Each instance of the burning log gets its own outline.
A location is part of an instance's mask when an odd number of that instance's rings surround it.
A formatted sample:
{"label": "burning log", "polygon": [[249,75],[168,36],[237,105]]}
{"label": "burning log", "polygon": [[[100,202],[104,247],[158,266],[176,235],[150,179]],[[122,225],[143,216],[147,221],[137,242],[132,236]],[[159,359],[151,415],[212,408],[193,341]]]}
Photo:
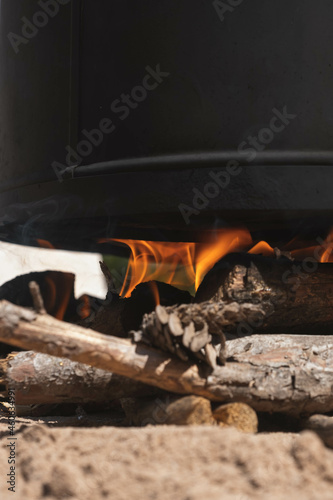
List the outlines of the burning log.
{"label": "burning log", "polygon": [[275,259],[249,254],[233,254],[223,259],[207,274],[199,288],[195,299],[197,303],[210,300],[214,302],[235,302],[239,304],[250,303],[258,305],[266,314],[256,320],[243,322],[235,328],[231,326],[227,328],[234,333],[246,335],[254,333],[278,333],[282,332],[294,334],[333,334],[333,326],[333,264],[319,264],[314,259],[306,259],[302,262],[292,261],[286,258]]}
{"label": "burning log", "polygon": [[0,384],[5,386],[6,390],[15,389],[15,399],[17,405],[55,404],[76,403],[80,404],[89,403],[109,402],[120,398],[134,396],[138,397],[157,394],[156,389],[152,387],[106,371],[66,359],[28,351],[12,354],[5,359],[0,361]]}
{"label": "burning log", "polygon": [[242,402],[248,404],[257,411],[270,412],[282,412],[294,415],[308,415],[333,411],[333,338],[325,336],[307,336],[297,337],[278,335],[274,338],[270,336],[256,336],[246,339],[238,339],[227,343],[227,365],[212,370],[207,366],[200,366],[179,360],[144,344],[136,345],[127,340],[104,335],[78,326],[62,322],[45,314],[41,315],[34,311],[15,306],[5,301],[0,301],[0,340],[11,345],[69,359],[94,366],[174,393],[198,395],[217,402]]}

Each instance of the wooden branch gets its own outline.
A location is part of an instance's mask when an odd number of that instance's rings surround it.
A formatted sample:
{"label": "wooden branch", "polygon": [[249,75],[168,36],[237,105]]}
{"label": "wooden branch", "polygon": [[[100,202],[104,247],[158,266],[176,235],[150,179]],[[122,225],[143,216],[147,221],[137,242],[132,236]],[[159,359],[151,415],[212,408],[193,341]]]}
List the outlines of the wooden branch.
{"label": "wooden branch", "polygon": [[41,314],[46,314],[46,310],[44,304],[39,285],[36,281],[31,281],[29,284],[29,288],[33,301],[34,307],[36,311],[37,312]]}
{"label": "wooden branch", "polygon": [[[15,306],[5,301],[0,301],[0,340],[12,345],[70,359],[113,372],[174,393],[199,395],[214,401],[247,403],[257,411],[283,412],[295,415],[321,413],[326,413],[333,410],[333,338],[325,336],[305,336],[301,337],[279,336],[275,338],[275,348],[265,348],[266,343],[273,340],[268,336],[256,336],[245,339],[238,339],[230,342],[227,351],[233,358],[224,366],[212,371],[207,367],[195,365],[175,359],[171,359],[167,354],[145,345],[134,345],[128,340],[107,336],[74,325],[59,321],[54,318]],[[239,342],[241,342],[243,355],[237,352]],[[280,347],[280,342],[285,342],[284,347]]]}
{"label": "wooden branch", "polygon": [[138,397],[158,394],[159,391],[155,388],[116,374],[63,358],[28,351],[9,355],[6,359],[0,361],[0,381],[2,385],[15,390],[16,405],[56,404],[73,403],[108,402],[120,398],[134,396]]}
{"label": "wooden branch", "polygon": [[267,333],[320,334],[333,334],[333,309],[331,305],[333,301],[333,264],[320,264],[313,258],[301,262],[293,261],[283,258],[278,260],[250,254],[232,254],[223,259],[207,274],[198,290],[196,297],[196,302],[202,302],[206,300],[256,304],[264,309],[266,316],[263,321],[257,321],[246,322],[231,331],[239,334]]}

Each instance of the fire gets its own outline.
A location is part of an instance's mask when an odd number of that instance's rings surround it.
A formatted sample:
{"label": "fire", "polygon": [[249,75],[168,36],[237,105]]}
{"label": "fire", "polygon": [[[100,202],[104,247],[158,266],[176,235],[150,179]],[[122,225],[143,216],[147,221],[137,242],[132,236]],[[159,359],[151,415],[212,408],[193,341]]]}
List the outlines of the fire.
{"label": "fire", "polygon": [[299,237],[294,238],[286,245],[285,250],[289,251],[294,259],[299,260],[310,258],[315,260],[321,263],[333,263],[333,227],[324,241],[319,238],[313,242],[310,246]]}
{"label": "fire", "polygon": [[[243,250],[251,245],[252,239],[249,232],[244,229],[229,229],[220,231],[213,235],[204,243],[190,243],[186,242],[178,243],[145,241],[141,240],[122,240],[118,239],[110,240],[129,246],[131,254],[123,286],[120,295],[124,297],[130,297],[132,292],[139,283],[150,281],[161,281],[182,289],[192,289],[197,290],[204,277],[217,261],[229,253]],[[156,289],[153,295],[157,296]]]}
{"label": "fire", "polygon": [[45,307],[49,314],[60,320],[63,320],[69,303],[74,285],[74,275],[67,273],[60,273],[51,271],[45,276],[46,288],[46,292],[44,298]]}
{"label": "fire", "polygon": [[250,249],[248,253],[253,254],[257,254],[257,255],[261,254],[268,257],[270,256],[274,256],[274,251],[272,247],[266,242],[264,241],[260,241],[260,242],[256,244],[253,248]]}
{"label": "fire", "polygon": [[[274,257],[274,249],[265,241],[254,242],[250,233],[247,229],[233,228],[235,229],[223,229],[209,233],[205,242],[196,243],[190,242],[158,242],[138,240],[112,239],[102,239],[99,243],[114,242],[127,246],[131,252],[123,285],[120,293],[121,297],[130,297],[135,287],[141,283],[150,281],[151,290],[157,304],[159,304],[159,292],[155,280],[167,283],[181,289],[189,290],[193,293],[197,290],[208,271],[222,258],[231,252],[245,252],[270,257]],[[49,313],[60,319],[64,317],[69,303],[73,284],[73,275],[64,273],[62,274],[50,272],[46,277],[47,292],[44,299],[46,308]],[[296,237],[279,250],[289,252],[294,259],[299,260],[311,258],[323,263],[333,262],[333,228],[324,241],[317,240],[310,244]],[[89,298],[83,296],[82,317],[87,317],[90,313]],[[44,248],[55,248],[52,244],[44,240],[38,240],[39,245]]]}
{"label": "fire", "polygon": [[[46,311],[51,315],[60,320],[64,319],[71,297],[74,286],[75,275],[68,273],[64,273],[53,271],[49,271],[45,276],[45,284],[43,298]],[[38,239],[37,242],[41,248],[53,250],[57,248],[50,242],[42,239]],[[85,309],[83,314],[87,314],[89,316],[87,309],[90,305],[85,303]]]}
{"label": "fire", "polygon": [[[182,289],[186,289],[195,293],[207,273],[218,261],[229,253],[241,251],[269,257],[274,257],[274,249],[265,241],[254,242],[249,231],[245,229],[223,229],[211,234],[204,243],[168,242],[157,242],[138,240],[112,239],[101,240],[100,243],[107,242],[116,242],[128,246],[131,252],[124,282],[120,293],[121,297],[130,297],[132,292],[137,285],[143,282],[154,281],[161,281]],[[319,262],[333,262],[333,229],[326,239],[324,246],[316,241],[312,246],[297,237],[279,249],[282,251],[288,251],[294,259],[300,260],[309,257],[315,258]],[[152,290],[157,304],[159,300],[157,285]]]}
{"label": "fire", "polygon": [[160,297],[158,287],[156,282],[155,281],[151,281],[153,282],[150,282],[150,286],[155,302],[156,306],[160,305]]}

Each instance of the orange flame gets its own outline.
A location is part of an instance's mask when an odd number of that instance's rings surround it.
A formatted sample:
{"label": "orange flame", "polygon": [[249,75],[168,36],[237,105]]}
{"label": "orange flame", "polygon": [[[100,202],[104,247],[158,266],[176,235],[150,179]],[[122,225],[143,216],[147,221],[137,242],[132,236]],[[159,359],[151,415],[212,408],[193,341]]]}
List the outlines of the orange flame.
{"label": "orange flame", "polygon": [[74,285],[74,275],[67,273],[52,272],[52,271],[45,276],[46,288],[45,296],[43,297],[46,309],[49,314],[62,321],[68,307]]}
{"label": "orange flame", "polygon": [[151,281],[150,283],[150,287],[154,297],[155,305],[160,305],[160,297],[158,287],[156,282],[155,281]]}
{"label": "orange flame", "polygon": [[[49,271],[45,276],[45,289],[43,298],[45,307],[49,314],[60,320],[64,318],[69,304],[74,284],[75,276],[70,273],[64,273],[53,271]],[[50,249],[55,249],[52,243],[46,240],[38,239],[37,242],[41,248]]]}
{"label": "orange flame", "polygon": [[322,255],[321,258],[321,262],[324,263],[332,263],[333,261],[333,230],[332,228],[326,239],[325,244],[325,250]]}
{"label": "orange flame", "polygon": [[[130,248],[131,253],[125,279],[120,293],[121,297],[129,297],[136,286],[142,282],[153,281],[161,281],[172,285],[178,288],[196,291],[207,273],[220,259],[231,252],[246,251],[251,254],[261,255],[269,257],[274,256],[274,250],[265,240],[254,244],[250,232],[245,229],[223,229],[208,237],[206,243],[184,243],[157,242],[138,240],[108,239],[101,239],[99,243],[116,242],[126,245]],[[309,257],[314,258],[319,262],[333,262],[333,228],[326,240],[324,245],[320,245],[317,240],[312,246],[296,237],[279,250],[290,252],[292,257],[298,260]],[[159,299],[157,286],[152,289],[157,304]]]}
{"label": "orange flame", "polygon": [[261,254],[264,256],[274,256],[274,251],[272,247],[266,242],[265,241],[261,241],[255,245],[252,249],[250,249],[248,253],[257,255]]}
{"label": "orange flame", "polygon": [[55,249],[54,245],[48,241],[46,240],[41,239],[37,239],[37,241],[40,247],[42,248],[51,249]]}
{"label": "orange flame", "polygon": [[86,293],[79,298],[80,304],[79,314],[82,320],[86,319],[90,316],[91,312],[91,309],[89,297]]}
{"label": "orange flame", "polygon": [[122,240],[118,239],[104,240],[100,242],[112,241],[127,245],[132,250],[123,286],[120,295],[124,297],[130,297],[133,290],[139,283],[150,281],[161,281],[183,289],[189,289],[193,288],[197,290],[204,277],[217,261],[227,254],[236,251],[240,251],[249,247],[253,241],[248,230],[242,229],[221,230],[210,238],[204,243],[184,243],[157,242],[138,240]]}
{"label": "orange flame", "polygon": [[[170,284],[178,288],[196,291],[207,273],[220,259],[232,252],[246,251],[252,254],[260,254],[267,257],[274,256],[274,250],[267,242],[261,241],[254,244],[249,230],[236,228],[237,229],[223,229],[209,234],[206,241],[198,243],[188,242],[157,242],[138,240],[110,239],[102,239],[98,243],[115,242],[128,246],[131,252],[124,282],[120,293],[121,297],[129,297],[136,286],[141,283],[151,281],[159,281]],[[45,304],[47,311],[59,319],[63,319],[68,306],[73,286],[73,276],[65,273],[61,275],[52,272],[46,277],[47,289]],[[291,253],[292,257],[298,260],[310,257],[324,263],[333,262],[333,228],[322,245],[317,241],[310,245],[299,238],[295,238],[280,249]],[[83,297],[82,317],[90,315],[89,297]],[[156,304],[159,304],[159,292],[156,283],[151,283],[151,288]],[[54,248],[51,243],[44,240],[37,240],[42,248]]]}

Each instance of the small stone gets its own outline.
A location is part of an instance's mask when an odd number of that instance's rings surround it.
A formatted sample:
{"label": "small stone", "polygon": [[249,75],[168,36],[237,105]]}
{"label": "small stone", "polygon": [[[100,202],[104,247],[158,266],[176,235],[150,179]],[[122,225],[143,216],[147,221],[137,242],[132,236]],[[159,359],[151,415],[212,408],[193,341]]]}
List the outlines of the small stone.
{"label": "small stone", "polygon": [[214,418],[218,421],[220,425],[234,427],[243,432],[248,433],[258,433],[258,420],[256,412],[252,408],[246,404],[242,403],[229,403],[231,404],[222,405],[217,408],[213,411]]}

